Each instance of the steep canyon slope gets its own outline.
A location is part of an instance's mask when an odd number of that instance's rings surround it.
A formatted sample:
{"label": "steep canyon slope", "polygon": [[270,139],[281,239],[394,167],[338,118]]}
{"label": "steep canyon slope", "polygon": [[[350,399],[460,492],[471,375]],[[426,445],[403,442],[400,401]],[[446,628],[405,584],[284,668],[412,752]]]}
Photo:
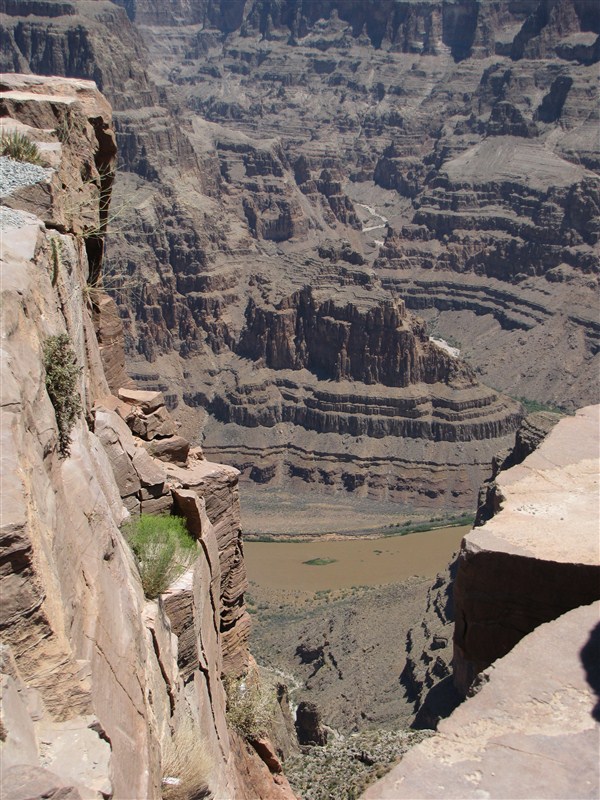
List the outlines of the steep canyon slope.
{"label": "steep canyon slope", "polygon": [[[242,550],[236,470],[203,460],[179,434],[160,394],[132,390],[124,371],[123,333],[113,305],[96,284],[100,266],[97,237],[108,202],[116,152],[109,105],[92,82],[16,75],[3,77],[1,135],[24,134],[38,146],[42,167],[2,157],[0,167],[0,266],[2,278],[0,598],[0,794],[8,800],[27,797],[157,799],[166,796],[162,778],[180,779],[188,796],[247,797],[292,797],[286,780],[275,771],[268,742],[261,743],[272,768],[227,723],[224,677],[236,678],[248,672],[248,618],[243,597],[246,581]],[[140,513],[176,512],[185,517],[196,542],[196,560],[168,591],[155,600],[145,599],[138,567],[120,526]],[[64,442],[66,393],[82,398]],[[65,362],[72,361],[74,385],[65,384]],[[53,390],[47,376],[57,360]]]}
{"label": "steep canyon slope", "polygon": [[[108,246],[111,281],[127,327],[129,365],[137,381],[154,390],[170,386],[167,400],[193,438],[202,434],[207,453],[217,452],[259,483],[319,486],[400,501],[415,508],[431,504],[469,508],[493,454],[507,443],[520,418],[520,407],[501,392],[571,408],[595,400],[599,329],[596,311],[599,194],[596,102],[600,20],[595,2],[583,0],[365,2],[336,0],[320,3],[266,0],[170,3],[145,0],[19,4],[0,3],[4,68],[92,77],[112,100],[123,165],[116,186],[114,235]],[[457,343],[470,367],[429,341],[430,332]],[[428,320],[428,329],[411,314],[415,309]]]}

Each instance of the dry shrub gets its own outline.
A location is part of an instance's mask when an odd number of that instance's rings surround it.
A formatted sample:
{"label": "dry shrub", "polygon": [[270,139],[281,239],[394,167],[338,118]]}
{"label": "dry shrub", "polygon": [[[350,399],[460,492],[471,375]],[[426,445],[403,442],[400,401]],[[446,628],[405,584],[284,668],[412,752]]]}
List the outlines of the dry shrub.
{"label": "dry shrub", "polygon": [[143,590],[147,598],[153,599],[163,592],[182,574],[192,565],[198,554],[196,542],[188,532],[184,520],[177,516],[143,514],[138,518],[132,520],[123,527],[126,538],[137,558]]}
{"label": "dry shrub", "polygon": [[227,695],[227,719],[229,726],[249,740],[260,738],[268,734],[274,719],[277,701],[274,687],[264,682],[252,682],[247,679],[236,679],[226,678],[224,682]]}
{"label": "dry shrub", "polygon": [[[199,800],[210,797],[209,781],[212,770],[212,760],[208,752],[199,729],[189,717],[185,717],[175,730],[172,737],[163,749],[162,768],[163,781],[162,788],[162,800]],[[165,783],[166,779],[177,783]]]}
{"label": "dry shrub", "polygon": [[69,337],[66,333],[49,337],[45,340],[43,356],[46,375],[45,381],[47,391],[54,408],[59,435],[59,451],[61,459],[70,456],[71,436],[72,430],[82,412],[82,404],[77,388],[78,379],[82,369],[79,365]]}

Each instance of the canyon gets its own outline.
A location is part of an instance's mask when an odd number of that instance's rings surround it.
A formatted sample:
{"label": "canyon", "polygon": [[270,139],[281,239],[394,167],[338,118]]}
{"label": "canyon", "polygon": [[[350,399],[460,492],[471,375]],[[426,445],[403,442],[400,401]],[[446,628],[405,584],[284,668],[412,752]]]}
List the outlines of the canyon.
{"label": "canyon", "polygon": [[[93,78],[113,104],[121,163],[115,184],[104,283],[116,300],[125,325],[128,370],[139,386],[163,392],[186,437],[235,466],[257,487],[315,488],[322,492],[401,503],[409,514],[435,507],[470,511],[493,454],[508,445],[524,411],[510,395],[570,409],[596,401],[598,216],[595,80],[599,19],[592,2],[391,3],[283,3],[259,0],[241,3],[76,2],[2,5],[3,69]],[[459,345],[462,362],[430,340],[431,334]]]}
{"label": "canyon", "polygon": [[[36,143],[45,168],[2,157],[2,375],[1,680],[2,797],[167,798],[167,778],[188,795],[293,797],[269,739],[256,737],[256,748],[227,723],[225,681],[257,677],[247,649],[249,619],[244,602],[246,576],[242,553],[237,470],[204,460],[179,434],[160,393],[135,390],[125,375],[122,329],[112,301],[93,284],[94,270],[101,269],[96,242],[83,233],[87,224],[100,231],[116,154],[110,107],[93,82],[17,75],[4,78],[2,134],[23,133]],[[182,515],[195,541],[195,562],[156,600],[145,599],[137,563],[121,528],[128,517],[162,512]],[[48,389],[48,342],[69,344],[80,403],[65,441],[62,407]],[[61,135],[64,120],[69,122],[69,137]]]}
{"label": "canyon", "polygon": [[[176,752],[204,769],[187,796],[292,798],[281,764],[297,750],[285,687],[275,680],[278,701],[271,731],[244,735],[231,721],[236,693],[257,692],[265,676],[248,651],[250,620],[238,479],[249,495],[254,531],[307,532],[320,504],[332,509],[312,530],[357,532],[408,519],[478,512],[453,564],[432,583],[420,576],[313,605],[312,614],[255,644],[262,661],[281,650],[305,683],[304,736],[337,737],[319,718],[345,733],[371,727],[438,727],[365,797],[597,795],[597,714],[598,484],[598,349],[597,288],[600,191],[596,93],[600,14],[588,0],[493,2],[327,0],[318,6],[303,0],[126,0],[0,1],[0,117],[3,131],[24,133],[38,144],[43,166],[20,170],[2,158],[2,609],[0,754],[7,797],[169,797]],[[197,562],[156,600],[147,600],[121,526],[141,514],[181,514],[197,545]],[[64,453],[59,415],[48,396],[43,353],[49,340],[67,334],[73,348],[81,410]],[[562,411],[525,415],[532,400]],[[363,751],[350,757],[364,765],[372,756]],[[263,506],[275,522],[259,522]]]}

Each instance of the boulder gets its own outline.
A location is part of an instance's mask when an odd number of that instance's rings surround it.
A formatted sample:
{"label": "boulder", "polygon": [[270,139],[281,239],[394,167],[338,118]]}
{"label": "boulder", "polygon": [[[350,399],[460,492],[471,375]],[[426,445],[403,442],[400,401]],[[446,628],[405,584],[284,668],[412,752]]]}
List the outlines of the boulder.
{"label": "boulder", "polygon": [[96,405],[95,414],[95,432],[103,445],[109,459],[119,491],[122,497],[130,496],[138,492],[141,487],[141,482],[132,460],[137,450],[133,437],[128,427],[118,414]]}
{"label": "boulder", "polygon": [[86,800],[75,787],[66,780],[41,767],[26,765],[18,765],[2,771],[2,794],[3,800]]}
{"label": "boulder", "polygon": [[138,406],[145,414],[149,414],[164,405],[164,398],[161,392],[147,391],[134,389],[120,388],[118,391],[119,398],[124,402],[134,406]]}
{"label": "boulder", "polygon": [[264,736],[252,738],[251,743],[263,762],[266,764],[270,771],[270,772],[278,774],[283,772],[282,764],[277,755],[271,740]]}
{"label": "boulder", "polygon": [[461,704],[449,718],[440,722],[436,734],[413,748],[389,774],[369,788],[363,795],[364,800],[419,800],[427,798],[446,798],[508,800],[519,798],[556,798],[597,798],[600,787],[598,764],[600,737],[598,702],[600,663],[598,656],[600,602],[570,611],[556,620],[542,625],[519,642],[509,654],[497,661],[482,674],[477,693]]}
{"label": "boulder", "polygon": [[182,465],[186,465],[190,446],[189,441],[180,436],[175,435],[167,438],[155,439],[145,444],[146,448],[151,455],[163,461]]}
{"label": "boulder", "polygon": [[296,729],[300,745],[315,745],[322,746],[327,743],[327,732],[324,727],[321,720],[321,715],[316,705],[310,702],[302,701],[299,705],[296,714]]}

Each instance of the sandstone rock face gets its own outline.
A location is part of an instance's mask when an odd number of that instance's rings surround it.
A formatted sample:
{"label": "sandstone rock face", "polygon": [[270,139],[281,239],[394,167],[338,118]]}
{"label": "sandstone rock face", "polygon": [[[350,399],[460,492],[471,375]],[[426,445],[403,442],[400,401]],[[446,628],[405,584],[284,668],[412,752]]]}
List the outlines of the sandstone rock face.
{"label": "sandstone rock face", "polygon": [[538,449],[520,464],[496,476],[495,494],[500,511],[481,527],[475,529],[463,539],[454,588],[455,619],[453,670],[455,686],[464,694],[477,673],[508,652],[527,632],[575,607],[597,600],[600,589],[600,559],[597,519],[599,430],[598,407],[586,407],[572,417],[561,419]]}
{"label": "sandstone rock face", "polygon": [[[415,714],[413,728],[436,728],[439,720],[448,716],[462,698],[454,684],[452,662],[453,657],[452,650],[455,622],[454,595],[458,561],[454,559],[446,571],[438,576],[428,591],[425,612],[421,621],[409,631],[407,639],[407,660],[400,679],[405,689],[407,699],[414,703]],[[504,499],[495,479],[505,471],[521,463],[537,449],[561,417],[557,414],[546,412],[535,412],[524,419],[516,432],[514,445],[510,450],[499,453],[493,460],[491,477],[480,490],[480,501],[474,527],[482,525],[495,514],[501,510]]]}
{"label": "sandstone rock face", "polygon": [[[196,517],[196,511],[185,512],[192,503],[198,508],[195,497],[200,497],[200,509],[204,505],[206,514],[213,529],[218,551],[220,574],[220,642],[223,659],[223,673],[235,677],[241,675],[248,666],[247,642],[250,624],[250,618],[245,608],[244,593],[248,586],[243,554],[243,546],[241,532],[237,470],[232,468],[202,460],[191,463],[187,470],[173,465],[168,465],[169,482],[173,487],[176,508],[185,516]],[[203,525],[200,511],[198,516],[199,528]]]}
{"label": "sandstone rock face", "polygon": [[[111,751],[99,765],[100,778],[77,775],[81,796],[94,796],[98,793],[158,797],[160,745],[154,731],[153,712],[144,690],[146,669],[158,668],[154,651],[148,648],[140,618],[144,602],[131,555],[117,528],[126,516],[107,458],[99,441],[80,418],[72,432],[71,457],[59,459],[55,413],[46,391],[42,352],[47,337],[68,331],[78,363],[84,368],[77,383],[84,409],[90,409],[97,391],[108,392],[83,294],[89,274],[89,261],[79,239],[70,231],[61,234],[48,230],[37,216],[16,216],[18,226],[2,231],[3,302],[2,425],[3,518],[2,641],[9,647],[21,680],[40,700],[34,731],[42,765],[45,758],[65,769],[60,752],[75,766],[74,732],[64,745],[67,727],[81,725],[81,753],[86,739]],[[86,129],[88,115],[110,125],[107,105],[90,83],[65,82],[57,88],[57,113],[63,108],[65,94],[73,105],[84,95],[74,123]],[[44,93],[40,95],[40,112],[45,120],[53,109],[51,82],[44,82]],[[53,262],[52,238],[58,241],[62,255],[58,270]],[[28,93],[26,101],[28,120],[35,109],[35,98]],[[94,151],[92,140],[82,156],[87,162]],[[86,728],[90,714],[98,718],[94,727]]]}
{"label": "sandstone rock face", "polygon": [[471,798],[487,797],[492,798],[594,798],[599,790],[597,756],[600,739],[597,705],[598,677],[598,619],[600,604],[595,603],[571,611],[551,622],[542,625],[519,642],[510,652],[482,673],[479,691],[440,723],[436,735],[413,748],[392,772],[363,793],[364,800],[391,800],[450,797]]}
{"label": "sandstone rock face", "polygon": [[[89,288],[101,279],[101,253],[86,240],[87,217],[70,214],[72,196],[82,197],[96,226],[101,224],[107,201],[96,161],[113,139],[109,106],[90,82],[10,77],[2,101],[11,125],[21,125],[52,152],[41,178],[52,188],[57,175],[92,173],[91,181],[51,192],[41,206],[25,180],[19,196],[10,191],[2,196],[11,207],[0,207],[2,234],[2,474],[0,659],[2,784],[7,797],[102,798],[161,798],[161,780],[174,748],[189,748],[181,731],[189,731],[192,741],[202,741],[210,765],[200,779],[218,797],[233,797],[250,769],[255,776],[252,796],[292,796],[283,776],[275,778],[256,752],[232,752],[225,714],[226,700],[221,674],[225,668],[240,674],[246,665],[248,620],[243,600],[244,582],[236,470],[202,461],[197,450],[187,466],[188,440],[180,467],[151,456],[145,447],[179,438],[162,396],[121,386],[120,397],[110,394],[106,371],[118,381],[124,360],[117,354],[120,330],[112,328],[111,357],[103,359],[92,322],[94,300]],[[145,601],[137,567],[119,527],[131,514],[171,512],[177,490],[199,545],[195,567],[157,601]],[[56,413],[47,391],[43,351],[48,337],[67,334],[79,369],[76,390],[83,405],[71,433],[70,454],[60,457]],[[77,138],[73,142],[56,131],[66,107]],[[203,487],[200,495],[189,490],[190,484]],[[18,207],[38,210],[39,217]],[[10,181],[10,165],[2,169]]]}

